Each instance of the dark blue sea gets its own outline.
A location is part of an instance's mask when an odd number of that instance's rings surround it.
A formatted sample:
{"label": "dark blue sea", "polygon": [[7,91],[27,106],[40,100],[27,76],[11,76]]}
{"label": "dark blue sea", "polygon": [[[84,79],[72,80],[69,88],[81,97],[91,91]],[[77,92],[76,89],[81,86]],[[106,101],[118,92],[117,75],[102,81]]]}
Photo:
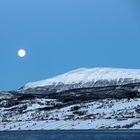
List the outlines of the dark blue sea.
{"label": "dark blue sea", "polygon": [[14,131],[10,132],[8,131],[0,132],[0,140],[140,140],[140,130],[77,130],[61,131],[58,130],[54,131]]}

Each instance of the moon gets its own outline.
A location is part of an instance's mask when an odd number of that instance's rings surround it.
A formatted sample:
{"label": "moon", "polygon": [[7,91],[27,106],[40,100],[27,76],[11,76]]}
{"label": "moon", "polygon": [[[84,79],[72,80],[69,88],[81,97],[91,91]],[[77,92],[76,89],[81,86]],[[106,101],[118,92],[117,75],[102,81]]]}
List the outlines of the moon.
{"label": "moon", "polygon": [[18,52],[18,56],[21,57],[25,57],[26,55],[26,51],[23,49],[19,49]]}

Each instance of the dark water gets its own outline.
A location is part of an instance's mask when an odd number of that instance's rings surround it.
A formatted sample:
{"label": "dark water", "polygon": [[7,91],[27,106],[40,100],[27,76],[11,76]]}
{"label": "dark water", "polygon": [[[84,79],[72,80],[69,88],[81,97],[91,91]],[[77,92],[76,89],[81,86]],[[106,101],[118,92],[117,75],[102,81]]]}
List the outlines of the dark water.
{"label": "dark water", "polygon": [[140,130],[114,130],[110,131],[106,130],[87,130],[89,131],[82,130],[74,131],[76,130],[71,130],[69,131],[23,131],[5,132],[0,132],[0,140],[140,140]]}

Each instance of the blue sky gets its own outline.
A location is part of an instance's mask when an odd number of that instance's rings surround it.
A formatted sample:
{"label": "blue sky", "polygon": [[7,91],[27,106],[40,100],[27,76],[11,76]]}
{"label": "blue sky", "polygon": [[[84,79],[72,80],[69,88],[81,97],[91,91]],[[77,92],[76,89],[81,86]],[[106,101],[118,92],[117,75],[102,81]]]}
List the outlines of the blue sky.
{"label": "blue sky", "polygon": [[[21,1],[17,0],[4,0],[0,2],[0,90],[11,90],[19,88],[24,84],[30,81],[34,81],[48,78],[68,71],[80,67],[112,67],[135,68],[140,68],[140,16],[140,4],[139,0],[25,0]],[[24,58],[20,58],[16,55],[19,48],[25,48],[28,55]]]}

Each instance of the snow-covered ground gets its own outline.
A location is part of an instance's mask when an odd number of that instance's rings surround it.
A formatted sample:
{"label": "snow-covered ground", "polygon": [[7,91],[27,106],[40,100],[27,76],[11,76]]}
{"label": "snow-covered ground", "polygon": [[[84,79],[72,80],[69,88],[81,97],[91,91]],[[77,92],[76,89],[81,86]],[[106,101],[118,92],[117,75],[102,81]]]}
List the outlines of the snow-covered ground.
{"label": "snow-covered ground", "polygon": [[[140,98],[135,98],[137,99],[107,99],[90,102],[83,103],[79,104],[67,105],[66,106],[56,100],[51,99],[45,99],[25,100],[20,103],[21,104],[10,106],[12,107],[0,107],[0,129],[1,131],[6,130],[55,130],[59,129],[63,130],[72,129],[124,129],[128,128],[133,129],[139,129],[140,127]],[[61,106],[62,107],[58,108],[57,107],[61,105]]]}

